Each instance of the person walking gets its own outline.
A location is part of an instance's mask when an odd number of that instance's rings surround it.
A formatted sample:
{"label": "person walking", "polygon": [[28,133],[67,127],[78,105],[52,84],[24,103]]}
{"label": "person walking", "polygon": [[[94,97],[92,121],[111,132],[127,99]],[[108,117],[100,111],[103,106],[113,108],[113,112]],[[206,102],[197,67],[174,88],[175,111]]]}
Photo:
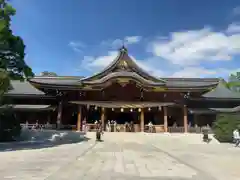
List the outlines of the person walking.
{"label": "person walking", "polygon": [[239,130],[237,127],[233,132],[233,136],[235,144],[235,147],[238,147],[240,143],[240,137]]}

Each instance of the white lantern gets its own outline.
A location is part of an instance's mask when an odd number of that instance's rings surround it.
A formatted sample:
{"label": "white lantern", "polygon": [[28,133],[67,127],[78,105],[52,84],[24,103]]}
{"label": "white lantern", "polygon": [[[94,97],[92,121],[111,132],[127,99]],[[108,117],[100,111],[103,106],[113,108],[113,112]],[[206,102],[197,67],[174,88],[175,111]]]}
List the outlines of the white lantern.
{"label": "white lantern", "polygon": [[149,106],[148,111],[151,111],[151,108]]}
{"label": "white lantern", "polygon": [[97,108],[99,107],[95,106],[95,110],[99,109]]}
{"label": "white lantern", "polygon": [[112,111],[114,111],[114,108],[112,108]]}
{"label": "white lantern", "polygon": [[122,108],[119,110],[122,112],[124,112],[124,109]]}
{"label": "white lantern", "polygon": [[131,107],[130,112],[133,112],[133,109]]}
{"label": "white lantern", "polygon": [[162,107],[160,105],[158,109],[159,109],[160,112],[162,109]]}
{"label": "white lantern", "polygon": [[139,108],[138,111],[141,112],[141,108]]}

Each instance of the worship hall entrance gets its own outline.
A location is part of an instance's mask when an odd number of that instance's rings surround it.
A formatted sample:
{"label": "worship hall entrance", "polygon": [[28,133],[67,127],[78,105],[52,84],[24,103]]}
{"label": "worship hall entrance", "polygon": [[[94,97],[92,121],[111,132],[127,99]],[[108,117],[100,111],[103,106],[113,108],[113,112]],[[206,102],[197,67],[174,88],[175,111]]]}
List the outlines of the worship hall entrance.
{"label": "worship hall entrance", "polygon": [[139,122],[140,124],[139,116],[139,112],[134,112],[134,111],[130,109],[131,110],[120,108],[116,109],[112,109],[108,108],[107,110],[106,108],[106,116],[105,123],[106,131],[113,132],[134,132],[139,131]]}

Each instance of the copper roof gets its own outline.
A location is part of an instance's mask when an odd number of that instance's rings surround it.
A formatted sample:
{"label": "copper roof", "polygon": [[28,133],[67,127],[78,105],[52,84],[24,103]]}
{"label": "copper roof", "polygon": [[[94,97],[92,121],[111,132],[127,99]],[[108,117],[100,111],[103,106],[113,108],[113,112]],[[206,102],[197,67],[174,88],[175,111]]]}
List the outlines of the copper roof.
{"label": "copper roof", "polygon": [[96,106],[100,107],[111,108],[142,108],[166,106],[170,106],[176,104],[172,102],[127,102],[109,101],[70,101],[70,103],[84,105]]}

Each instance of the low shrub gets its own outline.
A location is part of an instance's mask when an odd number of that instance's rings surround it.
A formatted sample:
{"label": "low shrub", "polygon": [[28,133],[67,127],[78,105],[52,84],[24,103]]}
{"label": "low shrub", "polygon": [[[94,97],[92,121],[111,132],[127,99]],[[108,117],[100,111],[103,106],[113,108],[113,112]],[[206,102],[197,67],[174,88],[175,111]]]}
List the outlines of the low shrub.
{"label": "low shrub", "polygon": [[20,123],[16,117],[12,110],[6,110],[8,111],[1,112],[0,115],[0,142],[13,141],[19,137],[21,133],[21,128]]}
{"label": "low shrub", "polygon": [[214,122],[213,127],[213,132],[215,136],[216,139],[220,142],[232,142],[233,140],[233,132],[235,129],[240,127],[240,115],[236,114],[222,114],[217,116],[217,120]]}

